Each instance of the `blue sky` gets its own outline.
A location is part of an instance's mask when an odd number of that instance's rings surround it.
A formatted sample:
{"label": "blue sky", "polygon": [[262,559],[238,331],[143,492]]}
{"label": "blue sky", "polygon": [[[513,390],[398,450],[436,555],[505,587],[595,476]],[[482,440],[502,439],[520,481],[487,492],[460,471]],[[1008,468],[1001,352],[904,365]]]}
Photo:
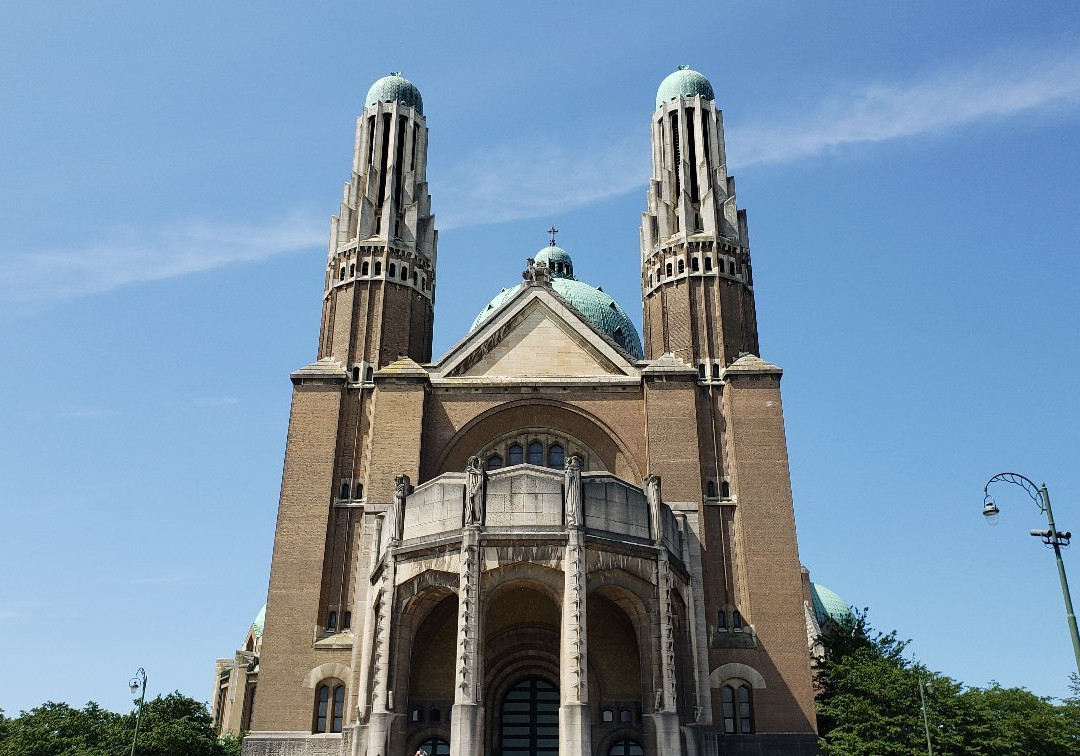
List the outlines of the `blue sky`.
{"label": "blue sky", "polygon": [[[290,392],[288,374],[315,355],[327,230],[350,166],[354,123],[370,82],[401,69],[422,90],[430,133],[429,181],[440,235],[435,352],[456,342],[491,295],[512,282],[554,222],[581,278],[603,286],[640,322],[637,231],[648,172],[648,125],[657,83],[684,62],[709,76],[725,114],[729,160],[749,220],[763,357],[785,367],[784,394],[801,556],[814,578],[913,642],[909,651],[931,667],[971,684],[1023,685],[1043,695],[1064,695],[1074,663],[1051,553],[1026,532],[1044,523],[1021,489],[998,489],[1003,522],[991,530],[980,517],[983,484],[992,473],[1012,469],[1049,484],[1059,525],[1080,531],[1077,251],[1080,223],[1080,8],[1071,3],[501,3],[389,3],[8,3],[0,23],[0,365],[0,707],[10,713],[50,700],[128,707],[127,678],[143,665],[153,693],[176,690],[207,700],[215,657],[231,655],[265,598]],[[1065,559],[1080,592],[1076,553]]]}

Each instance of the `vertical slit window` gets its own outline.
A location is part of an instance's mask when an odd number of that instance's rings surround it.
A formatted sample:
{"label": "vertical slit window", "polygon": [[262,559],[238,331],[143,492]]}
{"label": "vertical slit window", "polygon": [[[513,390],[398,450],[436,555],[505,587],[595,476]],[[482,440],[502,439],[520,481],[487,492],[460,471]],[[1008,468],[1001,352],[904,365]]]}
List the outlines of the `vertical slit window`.
{"label": "vertical slit window", "polygon": [[399,116],[398,120],[396,138],[396,146],[394,162],[394,205],[398,212],[400,212],[402,196],[406,121],[405,116]]}
{"label": "vertical slit window", "polygon": [[318,688],[316,700],[316,715],[313,730],[316,733],[322,733],[326,732],[327,718],[327,714],[329,703],[330,690],[328,685],[322,685]]}
{"label": "vertical slit window", "polygon": [[736,734],[735,706],[735,697],[733,687],[726,685],[721,688],[721,694],[723,717],[724,734]]}
{"label": "vertical slit window", "polygon": [[379,167],[379,178],[378,193],[376,196],[376,203],[381,217],[381,209],[384,203],[386,191],[386,183],[388,167],[390,127],[391,127],[391,115],[385,112],[382,117],[382,145]]}
{"label": "vertical slit window", "polygon": [[699,190],[697,172],[697,164],[695,130],[695,117],[693,108],[686,108],[686,118],[688,138],[687,149],[690,197],[691,203],[697,203],[699,200]]}
{"label": "vertical slit window", "polygon": [[747,735],[753,731],[752,724],[752,715],[751,692],[748,685],[741,685],[738,690],[740,726],[740,732]]}
{"label": "vertical slit window", "polygon": [[338,733],[342,732],[342,728],[344,709],[345,689],[345,685],[339,685],[334,689],[333,706],[333,712],[331,732]]}

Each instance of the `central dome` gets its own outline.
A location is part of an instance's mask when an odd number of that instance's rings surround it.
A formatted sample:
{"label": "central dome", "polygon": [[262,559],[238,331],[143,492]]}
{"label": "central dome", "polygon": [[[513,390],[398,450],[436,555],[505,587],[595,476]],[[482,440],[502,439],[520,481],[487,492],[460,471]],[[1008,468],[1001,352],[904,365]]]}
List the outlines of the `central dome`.
{"label": "central dome", "polygon": [[380,102],[399,102],[408,106],[414,107],[419,114],[423,115],[423,104],[421,95],[415,84],[401,76],[400,72],[392,72],[392,73],[376,81],[370,88],[365,99],[365,108]]}
{"label": "central dome", "polygon": [[700,94],[707,102],[715,99],[714,91],[711,84],[704,75],[684,65],[668,76],[661,83],[656,94],[656,109],[660,108],[665,102],[680,97],[692,97]]}
{"label": "central dome", "polygon": [[[633,323],[623,308],[609,295],[600,288],[578,280],[574,277],[572,259],[567,251],[554,245],[549,245],[538,252],[534,258],[535,264],[547,266],[552,272],[551,286],[554,291],[595,327],[617,344],[635,360],[643,359],[643,352],[639,335]],[[473,322],[470,331],[476,329],[506,304],[525,284],[501,290],[484,308]]]}

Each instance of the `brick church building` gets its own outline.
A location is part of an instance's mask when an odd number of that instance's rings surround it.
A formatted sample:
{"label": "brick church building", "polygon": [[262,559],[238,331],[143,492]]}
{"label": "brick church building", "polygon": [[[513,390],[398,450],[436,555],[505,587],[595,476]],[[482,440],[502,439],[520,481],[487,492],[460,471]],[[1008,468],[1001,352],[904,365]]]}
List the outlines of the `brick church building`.
{"label": "brick church building", "polygon": [[578,276],[572,255],[552,242],[525,261],[522,276],[483,307],[469,332],[443,356],[431,354],[438,240],[426,178],[428,135],[420,92],[397,73],[373,84],[358,122],[351,177],[331,227],[317,359],[292,374],[293,396],[266,607],[235,658],[218,662],[213,710],[222,730],[247,730],[244,754],[304,756],[443,756],[807,754],[817,752],[808,628],[823,621],[821,597],[807,579],[798,558],[778,368],[760,357],[746,217],[727,171],[722,116],[707,78],[683,66],[661,82],[652,116],[652,170],[640,235],[643,335],[618,302]]}

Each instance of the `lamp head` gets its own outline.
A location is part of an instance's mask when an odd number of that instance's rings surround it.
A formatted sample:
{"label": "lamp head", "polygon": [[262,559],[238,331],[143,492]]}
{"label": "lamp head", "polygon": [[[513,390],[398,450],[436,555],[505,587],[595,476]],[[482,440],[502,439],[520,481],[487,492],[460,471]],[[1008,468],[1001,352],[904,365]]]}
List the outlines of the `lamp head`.
{"label": "lamp head", "polygon": [[129,685],[132,695],[136,694],[138,692],[140,685],[137,679],[133,678],[129,681]]}
{"label": "lamp head", "polygon": [[983,514],[986,519],[988,524],[992,526],[997,524],[1000,511],[996,504],[990,496],[986,494],[984,501]]}

